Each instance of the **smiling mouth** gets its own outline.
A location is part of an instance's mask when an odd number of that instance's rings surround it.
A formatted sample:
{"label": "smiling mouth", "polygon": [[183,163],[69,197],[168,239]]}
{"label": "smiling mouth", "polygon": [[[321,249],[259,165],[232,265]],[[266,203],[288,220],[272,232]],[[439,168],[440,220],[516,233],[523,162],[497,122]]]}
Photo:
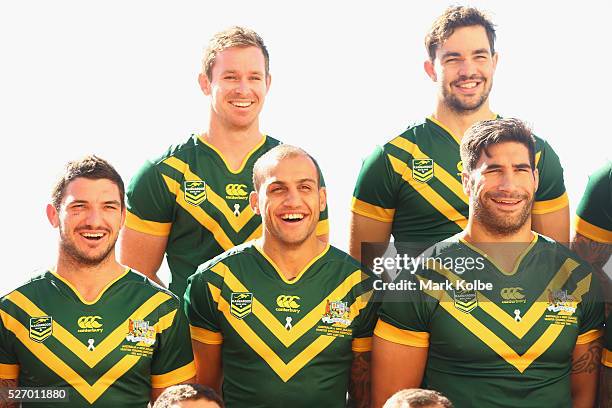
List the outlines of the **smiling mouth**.
{"label": "smiling mouth", "polygon": [[294,213],[290,213],[288,214],[283,214],[281,217],[282,220],[286,222],[292,223],[296,223],[304,219],[304,214]]}
{"label": "smiling mouth", "polygon": [[247,108],[251,106],[254,102],[252,101],[232,101],[229,103],[233,105],[232,106],[240,108]]}
{"label": "smiling mouth", "polygon": [[520,203],[520,202],[524,200],[516,198],[515,198],[491,198],[491,201],[495,202],[497,204],[504,206],[513,206]]}
{"label": "smiling mouth", "polygon": [[103,238],[106,234],[101,232],[97,233],[92,233],[86,232],[88,233],[80,233],[81,236],[86,239],[92,241],[97,241]]}

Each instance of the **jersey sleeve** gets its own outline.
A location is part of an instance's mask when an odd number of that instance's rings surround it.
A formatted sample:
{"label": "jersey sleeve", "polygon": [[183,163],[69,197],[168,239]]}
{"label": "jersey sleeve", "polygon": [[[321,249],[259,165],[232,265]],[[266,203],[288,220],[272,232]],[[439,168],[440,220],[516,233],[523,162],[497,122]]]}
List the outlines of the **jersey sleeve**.
{"label": "jersey sleeve", "polygon": [[569,202],[564,182],[563,171],[559,158],[553,149],[546,141],[542,141],[541,149],[536,154],[536,167],[539,173],[539,185],[535,197],[535,201],[533,209],[533,214],[544,214],[554,212],[568,206]]}
{"label": "jersey sleeve", "polygon": [[19,374],[19,364],[14,351],[14,344],[15,337],[7,328],[7,320],[10,318],[7,312],[2,308],[0,308],[0,379],[7,380],[14,380],[18,378]]}
{"label": "jersey sleeve", "polygon": [[386,291],[379,312],[379,318],[374,333],[378,337],[394,343],[416,347],[429,347],[429,340],[431,309],[430,305],[433,300],[420,290],[419,278],[422,274],[418,271],[413,275],[403,270],[393,282],[406,282],[406,287],[400,291]]}
{"label": "jersey sleeve", "polygon": [[371,275],[362,281],[356,294],[356,299],[351,309],[360,311],[358,316],[357,314],[355,325],[353,331],[352,351],[356,352],[367,352],[371,350],[372,337],[377,318],[377,314],[380,303],[380,293],[373,289],[373,279]]}
{"label": "jersey sleeve", "polygon": [[397,186],[396,174],[393,170],[388,158],[383,147],[378,146],[370,156],[364,160],[354,191],[351,205],[351,209],[354,213],[383,222],[392,222],[396,208]]}
{"label": "jersey sleeve", "polygon": [[590,176],[584,193],[578,207],[575,220],[575,230],[582,235],[594,241],[602,243],[612,243],[612,163],[597,171]]}
{"label": "jersey sleeve", "polygon": [[589,343],[603,335],[604,317],[604,306],[600,284],[599,280],[595,274],[591,271],[582,281],[578,283],[578,290],[580,290],[580,285],[588,283],[588,292],[583,295],[580,302],[580,307],[582,308],[579,326],[579,335],[577,340],[577,344],[584,344]]}
{"label": "jersey sleeve", "polygon": [[209,281],[208,277],[213,274],[210,270],[199,268],[197,273],[191,276],[188,281],[188,285],[184,297],[184,307],[190,326],[191,338],[202,343],[214,345],[224,343],[219,321],[218,302],[220,294],[220,285]]}
{"label": "jersey sleeve", "polygon": [[125,225],[131,229],[148,234],[159,236],[168,236],[172,225],[175,200],[170,191],[170,187],[166,183],[163,175],[152,161],[147,161],[133,177],[130,182],[126,191],[126,199],[127,213]]}
{"label": "jersey sleeve", "polygon": [[163,388],[186,381],[194,377],[196,373],[189,333],[188,323],[181,308],[178,299],[173,298],[172,302],[173,306],[170,311],[161,316],[157,324],[157,336],[158,346],[153,356],[151,372],[151,383],[153,388]]}

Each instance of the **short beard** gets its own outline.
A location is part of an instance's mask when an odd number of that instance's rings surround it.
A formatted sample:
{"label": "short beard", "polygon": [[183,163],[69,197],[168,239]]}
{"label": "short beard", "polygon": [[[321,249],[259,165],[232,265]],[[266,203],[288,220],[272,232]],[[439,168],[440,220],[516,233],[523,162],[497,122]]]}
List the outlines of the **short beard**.
{"label": "short beard", "polygon": [[103,253],[98,256],[94,257],[89,257],[84,254],[75,246],[73,242],[66,238],[62,231],[60,229],[60,250],[71,258],[72,258],[75,264],[86,266],[96,266],[104,262],[111,254],[114,248],[114,243],[111,244]]}
{"label": "short beard", "polygon": [[[530,217],[532,210],[534,200],[533,195],[531,198],[521,197],[523,199],[529,199],[529,200],[523,207],[522,211],[518,215],[514,223],[512,218],[496,216],[487,206],[482,203],[479,197],[473,197],[474,208],[473,211],[475,219],[490,233],[497,236],[506,236],[511,235],[519,231],[526,224]],[[484,200],[488,199],[488,194],[483,197]]]}
{"label": "short beard", "polygon": [[[484,89],[483,93],[479,99],[474,103],[470,104],[466,104],[460,100],[457,96],[448,91],[443,87],[442,89],[444,101],[445,103],[451,110],[460,115],[468,115],[481,108],[483,104],[487,101],[491,90],[491,87]],[[458,81],[462,81],[467,80],[467,78],[461,77]],[[490,83],[486,80],[485,85],[487,85]],[[451,86],[456,82],[457,81],[452,81]]]}

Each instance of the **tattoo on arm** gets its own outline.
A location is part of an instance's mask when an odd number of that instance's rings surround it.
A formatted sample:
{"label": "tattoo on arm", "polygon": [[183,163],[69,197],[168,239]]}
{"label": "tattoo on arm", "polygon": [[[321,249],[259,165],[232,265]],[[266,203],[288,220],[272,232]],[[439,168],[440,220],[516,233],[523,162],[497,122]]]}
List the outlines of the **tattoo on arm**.
{"label": "tattoo on arm", "polygon": [[612,255],[612,244],[596,242],[578,233],[577,233],[573,240],[571,248],[581,257],[590,263],[594,270],[601,284],[604,297],[604,300],[608,303],[612,301],[612,283],[606,272],[603,268],[606,264]]}
{"label": "tattoo on arm", "polygon": [[371,399],[370,391],[371,385],[370,373],[371,363],[371,352],[355,352],[351,370],[351,377],[349,387],[349,396],[348,407],[355,408],[369,408]]}
{"label": "tattoo on arm", "polygon": [[19,406],[19,402],[13,402],[8,400],[7,389],[10,388],[17,388],[17,380],[12,379],[0,379],[0,408],[16,408]]}
{"label": "tattoo on arm", "polygon": [[589,346],[585,352],[573,359],[572,364],[572,370],[571,374],[580,374],[585,373],[589,374],[598,371],[600,364],[602,352],[602,343],[601,338],[590,343]]}

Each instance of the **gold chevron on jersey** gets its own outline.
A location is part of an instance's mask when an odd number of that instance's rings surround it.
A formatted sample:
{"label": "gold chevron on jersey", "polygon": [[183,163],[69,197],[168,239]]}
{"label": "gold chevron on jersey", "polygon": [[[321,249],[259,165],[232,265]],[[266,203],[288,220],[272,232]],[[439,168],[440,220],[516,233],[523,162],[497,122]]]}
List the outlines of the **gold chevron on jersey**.
{"label": "gold chevron on jersey", "polygon": [[[209,282],[208,287],[213,298],[217,303],[218,310],[222,312],[229,323],[239,335],[272,369],[284,382],[287,382],[307,364],[337,339],[338,337],[324,335],[320,335],[286,364],[281,358],[248,324],[244,319],[235,318],[230,311],[230,306],[221,294],[221,290]],[[371,295],[371,291],[358,297],[350,307],[350,314],[353,318],[359,315],[361,311],[367,304]],[[314,312],[321,313],[318,305],[308,314],[310,315]],[[261,305],[254,297],[253,299],[253,305]],[[282,341],[277,332],[270,330],[275,334],[278,339]],[[320,318],[321,314],[317,316],[317,322]],[[273,317],[274,321],[279,322]],[[293,328],[290,332],[294,332]],[[284,343],[286,347],[290,347]]]}
{"label": "gold chevron on jersey", "polygon": [[[253,218],[254,214],[250,206],[247,206],[236,216],[233,210],[230,209],[226,201],[213,190],[209,184],[205,186],[204,199],[198,202],[198,204],[204,201],[205,199],[221,212],[235,232],[239,232]],[[192,172],[188,164],[181,160],[175,157],[169,157],[162,162],[182,173],[185,179],[194,182],[204,182],[199,176]]]}
{"label": "gold chevron on jersey", "polygon": [[[114,382],[128,371],[140,360],[141,356],[126,355],[105,373],[101,375],[92,386],[78,373],[45,345],[41,342],[31,341],[30,331],[19,321],[6,312],[0,310],[0,316],[5,327],[12,332],[25,347],[51,370],[73,387],[90,403],[95,402]],[[159,292],[152,296],[138,308],[123,322],[116,327],[94,350],[90,350],[55,320],[52,321],[52,336],[61,344],[92,369],[123,342],[130,319],[144,319],[162,304],[172,297],[164,292]],[[48,315],[18,290],[5,297],[31,317]],[[160,318],[153,326],[156,333],[160,333],[171,326],[177,311],[173,310]],[[139,342],[138,346],[145,346],[144,342]]]}
{"label": "gold chevron on jersey", "polygon": [[[544,314],[548,305],[548,292],[563,287],[573,272],[579,265],[575,260],[568,258],[562,265],[546,287],[523,316],[521,320],[517,321],[496,304],[480,292],[476,292],[479,299],[478,306],[519,339],[522,339],[533,327]],[[433,262],[428,262],[428,269],[436,272],[452,283],[455,288],[457,282],[463,280],[449,270],[443,267],[439,263]]]}
{"label": "gold chevron on jersey", "polygon": [[387,154],[393,169],[398,174],[406,181],[411,184],[414,189],[418,193],[437,210],[451,221],[457,224],[463,230],[467,225],[467,218],[447,201],[427,183],[418,183],[414,182],[411,168],[403,161],[389,154]]}
{"label": "gold chevron on jersey", "polygon": [[[439,305],[469,331],[512,366],[522,373],[553,344],[566,326],[562,325],[550,324],[524,354],[520,355],[509,345],[482,322],[472,314],[463,313],[456,308],[453,300],[445,290],[430,290],[426,289],[423,291],[433,298],[438,300]],[[577,283],[576,287],[571,296],[579,303],[583,295],[589,291],[590,287],[592,274],[591,273]],[[565,310],[561,310],[557,313],[562,316],[570,316],[573,312]],[[537,310],[542,307],[546,308],[547,302],[543,305],[539,301],[533,303]],[[501,322],[497,321],[517,335],[516,331],[507,326],[508,321]],[[419,280],[424,281],[422,277],[418,276]],[[489,302],[479,302],[480,305]],[[531,329],[533,322],[527,329]],[[502,315],[496,312],[495,315]],[[500,312],[505,315],[505,311]]]}
{"label": "gold chevron on jersey", "polygon": [[[290,346],[318,323],[321,317],[325,313],[326,299],[342,299],[349,293],[354,286],[359,284],[368,277],[360,270],[356,270],[331,292],[327,296],[323,297],[322,301],[295,324],[293,326],[291,330],[286,330],[284,324],[278,321],[276,317],[260,302],[254,296],[252,299],[252,312],[265,327],[286,347]],[[234,293],[251,293],[237,278],[225,264],[219,262],[210,269],[215,273],[224,279],[224,284]],[[372,296],[370,291],[367,297],[364,293],[364,298]]]}
{"label": "gold chevron on jersey", "polygon": [[[432,166],[431,177],[426,178],[428,180],[433,177],[437,178],[441,183],[447,187],[460,199],[468,205],[468,198],[463,190],[462,184],[444,168],[433,161],[429,156],[422,152],[416,144],[401,136],[394,139],[389,143],[406,152],[412,156],[414,160],[419,160],[430,161]],[[415,175],[414,167],[412,170],[412,179],[419,181],[422,176],[422,171],[417,178]],[[408,179],[407,181],[415,188],[419,185]]]}

